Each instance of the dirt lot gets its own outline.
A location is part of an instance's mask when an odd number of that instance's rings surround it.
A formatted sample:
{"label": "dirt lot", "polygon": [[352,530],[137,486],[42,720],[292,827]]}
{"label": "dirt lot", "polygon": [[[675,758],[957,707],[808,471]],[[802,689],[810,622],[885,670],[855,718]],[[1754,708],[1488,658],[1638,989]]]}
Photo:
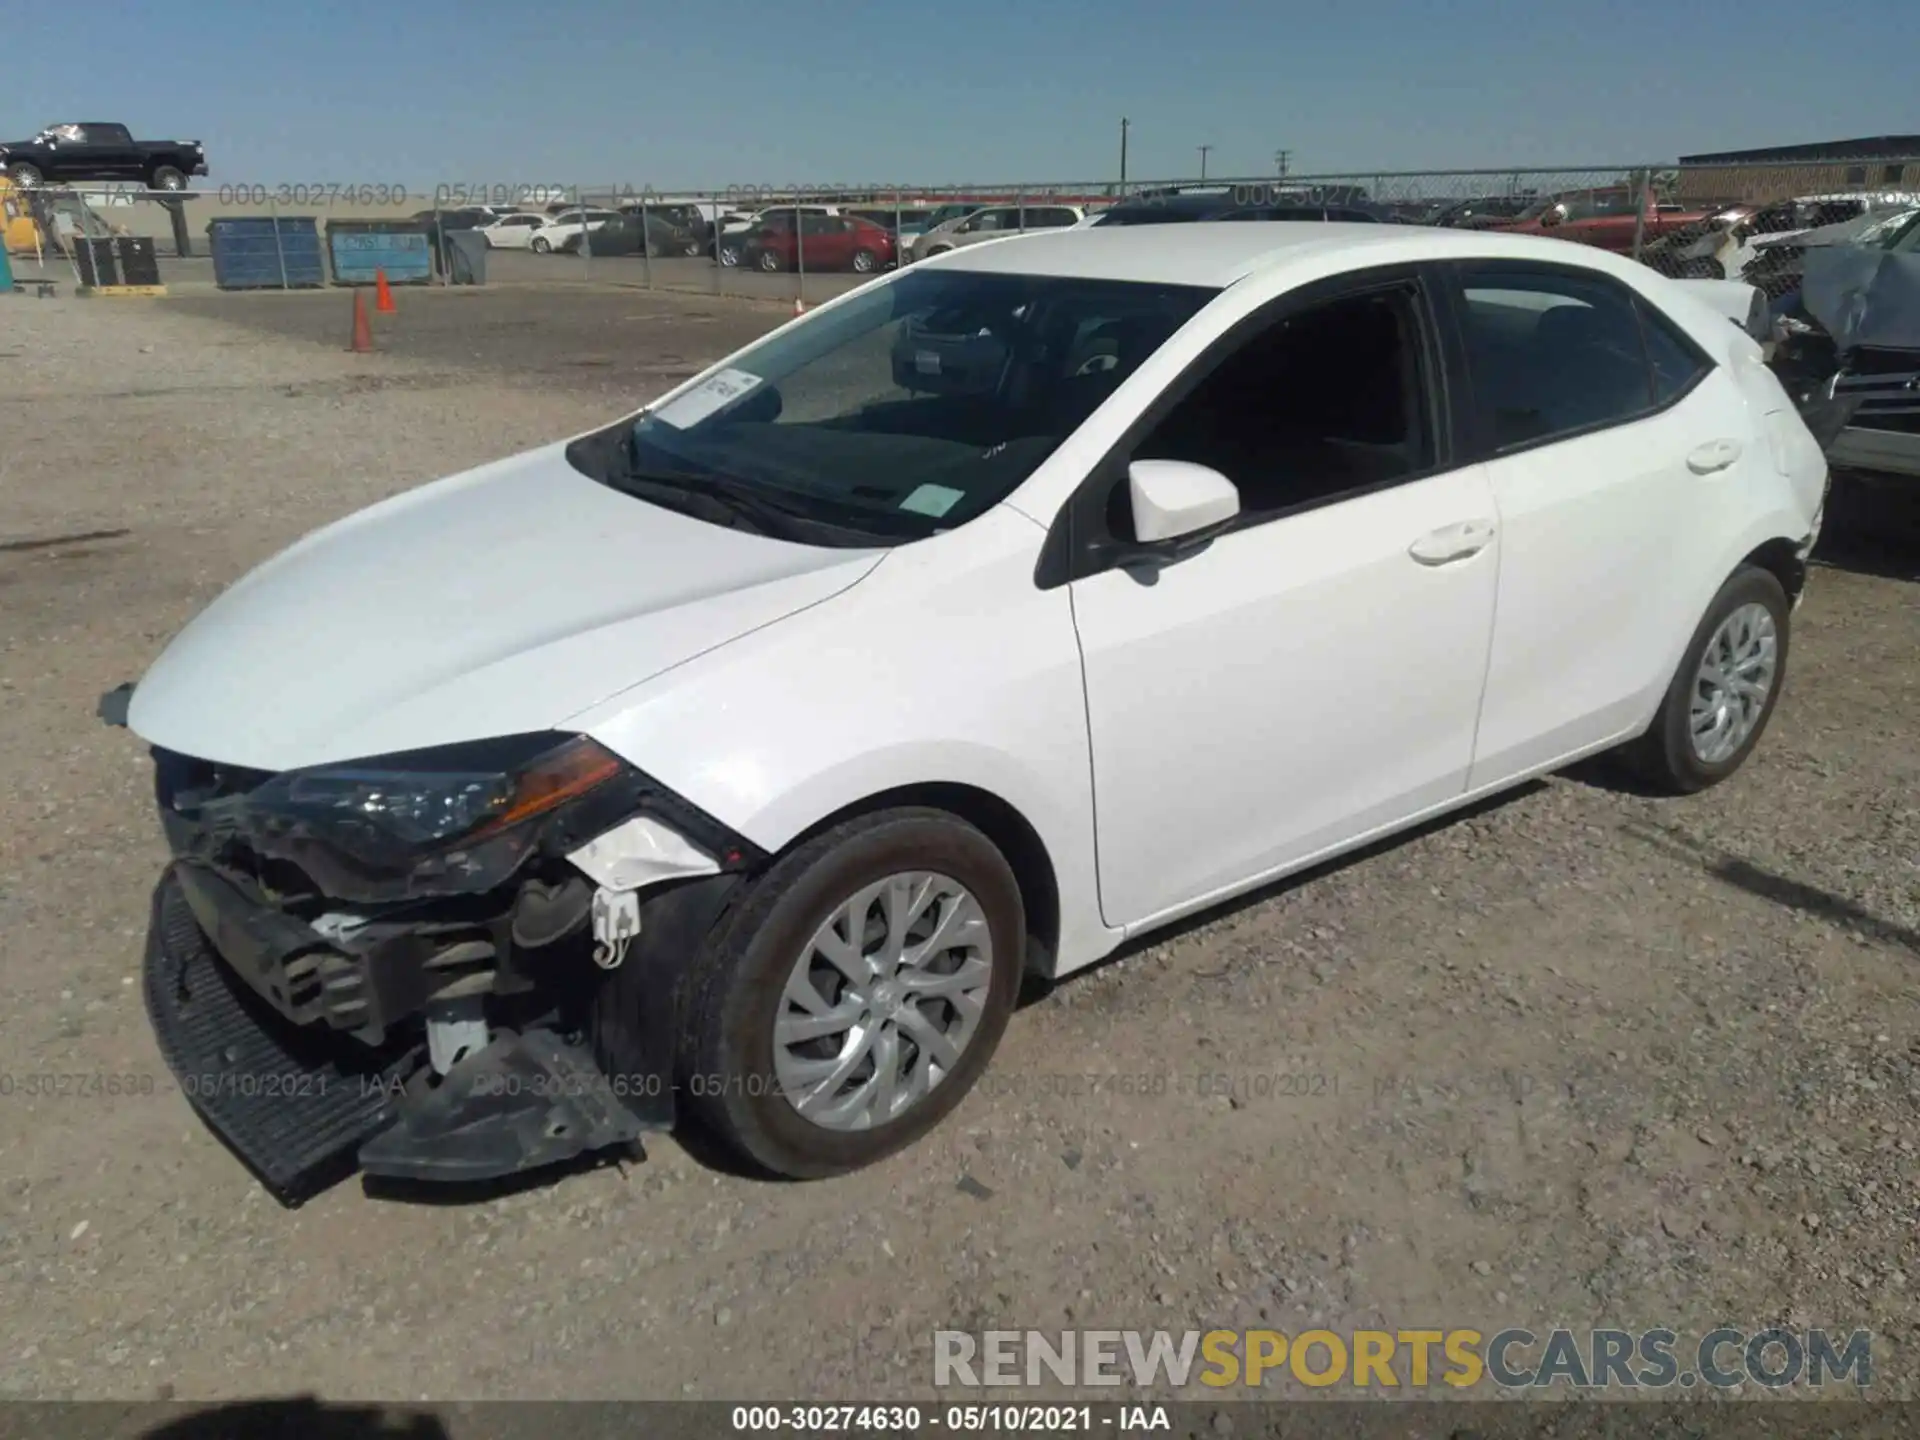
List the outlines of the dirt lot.
{"label": "dirt lot", "polygon": [[[738,1179],[663,1141],[646,1160],[468,1204],[400,1203],[345,1184],[295,1212],[278,1209],[194,1118],[159,1062],[134,982],[148,895],[164,858],[138,742],[92,720],[97,695],[142,671],[171,633],[242,571],[315,525],[408,485],[589,426],[783,318],[780,310],[617,293],[514,291],[405,298],[371,358],[343,354],[346,310],[338,295],[165,302],[11,301],[0,326],[0,1026],[0,1392],[103,1397],[868,1397],[926,1392],[937,1328],[1666,1325],[1684,1334],[1773,1323],[1873,1330],[1876,1393],[1920,1395],[1915,1105],[1920,1098],[1920,746],[1920,636],[1915,533],[1889,543],[1886,506],[1840,513],[1796,628],[1789,690],[1756,761],[1732,784],[1688,802],[1653,802],[1571,775],[1232,907],[1061,986],[1017,1015],[987,1082],[930,1141],[871,1173],[804,1187]],[[152,1094],[28,1096],[30,1077],[150,1076]]]}

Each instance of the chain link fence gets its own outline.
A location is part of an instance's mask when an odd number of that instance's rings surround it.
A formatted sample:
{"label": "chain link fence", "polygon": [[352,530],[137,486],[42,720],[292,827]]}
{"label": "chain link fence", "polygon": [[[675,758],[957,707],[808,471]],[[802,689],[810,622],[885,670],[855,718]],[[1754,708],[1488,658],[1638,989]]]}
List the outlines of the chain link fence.
{"label": "chain link fence", "polygon": [[1920,207],[1920,166],[1877,161],[1829,167],[1713,166],[1701,171],[1648,163],[1523,169],[1331,173],[1283,176],[906,185],[727,186],[672,190],[645,184],[443,184],[423,193],[403,186],[224,184],[172,195],[121,185],[11,190],[12,210],[33,216],[6,231],[17,276],[77,281],[72,240],[120,233],[152,239],[170,285],[276,290],[370,283],[377,270],[395,284],[519,286],[592,285],[746,298],[799,306],[823,301],[894,267],[995,236],[1071,226],[1112,207],[1175,203],[1189,216],[1249,210],[1277,216],[1318,208],[1331,219],[1359,209],[1378,222],[1527,232],[1601,246],[1681,277],[1748,279],[1776,297],[1798,286],[1799,237],[1838,223],[1870,226]]}

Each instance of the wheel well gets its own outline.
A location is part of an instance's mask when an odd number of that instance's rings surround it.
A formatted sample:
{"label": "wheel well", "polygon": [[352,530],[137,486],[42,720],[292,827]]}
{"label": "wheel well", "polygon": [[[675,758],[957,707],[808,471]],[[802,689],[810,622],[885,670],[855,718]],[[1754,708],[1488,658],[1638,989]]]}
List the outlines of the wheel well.
{"label": "wheel well", "polygon": [[1742,563],[1766,570],[1778,579],[1790,600],[1796,598],[1804,587],[1806,576],[1806,565],[1798,553],[1798,545],[1783,538],[1769,541],[1747,555]]}
{"label": "wheel well", "polygon": [[786,850],[832,827],[859,816],[897,807],[918,805],[945,810],[977,828],[1002,852],[1019,884],[1028,933],[1026,965],[1030,973],[1050,978],[1056,962],[1060,925],[1060,905],[1057,879],[1051,858],[1037,832],[1017,809],[989,791],[958,783],[926,783],[877,793],[821,819],[789,843]]}

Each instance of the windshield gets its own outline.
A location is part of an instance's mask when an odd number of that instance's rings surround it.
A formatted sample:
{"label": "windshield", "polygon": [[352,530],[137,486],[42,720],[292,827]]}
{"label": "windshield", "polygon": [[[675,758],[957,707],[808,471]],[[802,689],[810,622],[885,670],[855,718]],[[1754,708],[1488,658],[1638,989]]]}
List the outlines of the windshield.
{"label": "windshield", "polygon": [[799,519],[809,532],[791,537],[841,544],[899,543],[963,524],[1001,501],[1053,452],[1131,372],[1218,292],[1198,287],[940,269],[908,272],[749,349],[721,372],[621,426],[620,444],[576,465],[616,488],[663,477],[693,494],[703,479]]}

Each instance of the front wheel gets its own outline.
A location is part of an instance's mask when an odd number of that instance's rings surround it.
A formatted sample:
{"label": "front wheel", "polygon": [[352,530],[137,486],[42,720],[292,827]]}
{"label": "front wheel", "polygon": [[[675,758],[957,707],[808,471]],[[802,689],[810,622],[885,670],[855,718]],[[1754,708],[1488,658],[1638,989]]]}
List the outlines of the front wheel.
{"label": "front wheel", "polygon": [[781,258],[776,252],[768,250],[762,250],[755,259],[758,269],[765,273],[777,273],[784,267]]}
{"label": "front wheel", "polygon": [[877,257],[871,249],[861,248],[855,251],[851,258],[851,264],[854,272],[864,274],[871,273],[876,269]]}
{"label": "front wheel", "polygon": [[725,268],[734,268],[740,264],[741,256],[739,247],[736,243],[722,242],[717,253],[718,263]]}
{"label": "front wheel", "polygon": [[739,1153],[772,1172],[794,1178],[820,1178],[862,1168],[918,1140],[958,1105],[990,1061],[1015,1002],[1027,939],[1018,882],[1000,851],[976,828],[941,810],[902,807],[849,821],[807,842],[775,863],[716,930],[694,963],[678,1067],[691,1113]]}
{"label": "front wheel", "polygon": [[530,243],[530,248],[533,253],[544,255],[551,252],[551,242],[543,237],[535,237]]}
{"label": "front wheel", "polygon": [[1649,730],[1621,750],[1620,758],[1643,779],[1667,794],[1691,794],[1705,789],[1731,776],[1752,752],[1771,717],[1786,674],[1791,606],[1783,586],[1771,572],[1744,565],[1721,587],[1696,630]]}
{"label": "front wheel", "polygon": [[186,177],[183,171],[173,166],[163,165],[154,169],[149,178],[149,188],[164,191],[180,191],[186,189]]}

